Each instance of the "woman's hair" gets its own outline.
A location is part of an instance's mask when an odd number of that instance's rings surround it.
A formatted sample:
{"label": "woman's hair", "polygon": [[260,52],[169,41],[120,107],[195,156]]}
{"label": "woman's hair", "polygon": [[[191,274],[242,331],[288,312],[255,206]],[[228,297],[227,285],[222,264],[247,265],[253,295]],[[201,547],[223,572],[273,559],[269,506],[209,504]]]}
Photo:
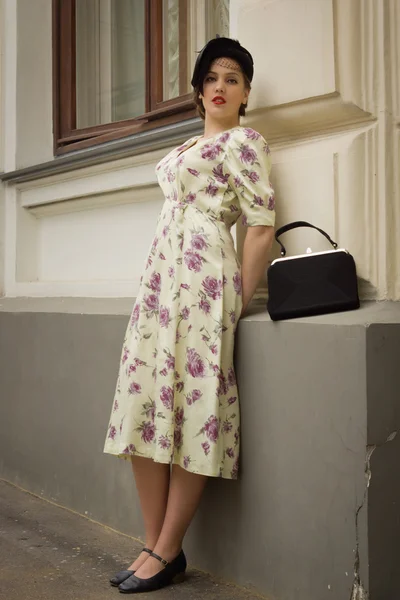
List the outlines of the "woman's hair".
{"label": "woman's hair", "polygon": [[[194,88],[193,97],[196,106],[197,112],[202,119],[205,120],[205,111],[203,103],[199,96],[200,93],[203,93],[203,85],[199,85]],[[244,83],[245,89],[251,90],[251,84],[249,80],[242,70],[242,74],[244,79]],[[245,116],[246,109],[247,105],[242,103],[239,109],[239,116]]]}

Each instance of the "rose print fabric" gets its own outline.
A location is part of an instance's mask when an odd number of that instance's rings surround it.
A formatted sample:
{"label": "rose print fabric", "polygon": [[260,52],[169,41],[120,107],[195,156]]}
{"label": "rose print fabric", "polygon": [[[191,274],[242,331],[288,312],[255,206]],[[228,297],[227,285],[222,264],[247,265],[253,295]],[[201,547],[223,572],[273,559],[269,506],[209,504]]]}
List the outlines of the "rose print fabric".
{"label": "rose print fabric", "polygon": [[260,134],[252,129],[239,126],[210,138],[194,137],[165,156],[155,168],[165,199],[145,265],[138,293],[124,339],[118,379],[104,451],[122,457],[137,455],[163,463],[175,463],[193,473],[230,478],[237,478],[239,449],[239,398],[233,362],[234,338],[242,307],[241,288],[241,269],[230,230],[240,216],[248,226],[274,226],[274,193],[269,182],[271,164],[268,145]]}

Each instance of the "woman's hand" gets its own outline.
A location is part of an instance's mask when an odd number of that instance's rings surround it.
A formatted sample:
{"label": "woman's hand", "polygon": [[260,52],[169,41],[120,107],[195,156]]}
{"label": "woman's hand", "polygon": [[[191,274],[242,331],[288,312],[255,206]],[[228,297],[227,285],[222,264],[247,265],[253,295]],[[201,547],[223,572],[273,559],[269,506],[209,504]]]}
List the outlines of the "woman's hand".
{"label": "woman's hand", "polygon": [[248,228],[244,242],[241,270],[242,282],[242,295],[243,305],[240,317],[243,315],[256,290],[258,284],[267,267],[269,256],[274,237],[274,226],[253,226]]}

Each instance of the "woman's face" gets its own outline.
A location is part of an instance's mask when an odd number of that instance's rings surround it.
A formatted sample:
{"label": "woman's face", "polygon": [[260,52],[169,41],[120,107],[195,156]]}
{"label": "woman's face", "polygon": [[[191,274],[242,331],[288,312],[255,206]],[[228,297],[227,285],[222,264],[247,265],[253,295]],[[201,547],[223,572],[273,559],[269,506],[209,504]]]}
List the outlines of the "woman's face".
{"label": "woman's face", "polygon": [[[240,107],[242,103],[246,104],[249,95],[249,91],[245,86],[245,80],[240,66],[234,59],[217,59],[212,63],[203,83],[203,93],[199,95],[202,100],[208,118],[225,121],[238,121],[238,115]],[[220,62],[230,65],[228,66],[221,66]]]}

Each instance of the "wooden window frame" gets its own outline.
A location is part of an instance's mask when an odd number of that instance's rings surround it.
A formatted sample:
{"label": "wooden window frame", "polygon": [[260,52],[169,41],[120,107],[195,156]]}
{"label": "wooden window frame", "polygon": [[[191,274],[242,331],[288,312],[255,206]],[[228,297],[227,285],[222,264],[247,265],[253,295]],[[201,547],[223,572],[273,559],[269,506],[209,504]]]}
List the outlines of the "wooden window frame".
{"label": "wooden window frame", "polygon": [[[192,118],[197,115],[192,94],[183,94],[176,98],[163,101],[163,39],[162,0],[145,0],[146,113],[137,118],[78,129],[76,127],[76,69],[75,0],[53,0],[53,112],[54,154],[58,155],[128,136],[129,135]],[[185,60],[180,61],[181,80],[185,81],[188,67]],[[181,56],[186,57],[187,38],[181,34],[180,48],[182,52]],[[180,13],[185,17],[185,7],[188,0],[180,0]],[[184,31],[182,19],[179,28],[180,32]]]}

